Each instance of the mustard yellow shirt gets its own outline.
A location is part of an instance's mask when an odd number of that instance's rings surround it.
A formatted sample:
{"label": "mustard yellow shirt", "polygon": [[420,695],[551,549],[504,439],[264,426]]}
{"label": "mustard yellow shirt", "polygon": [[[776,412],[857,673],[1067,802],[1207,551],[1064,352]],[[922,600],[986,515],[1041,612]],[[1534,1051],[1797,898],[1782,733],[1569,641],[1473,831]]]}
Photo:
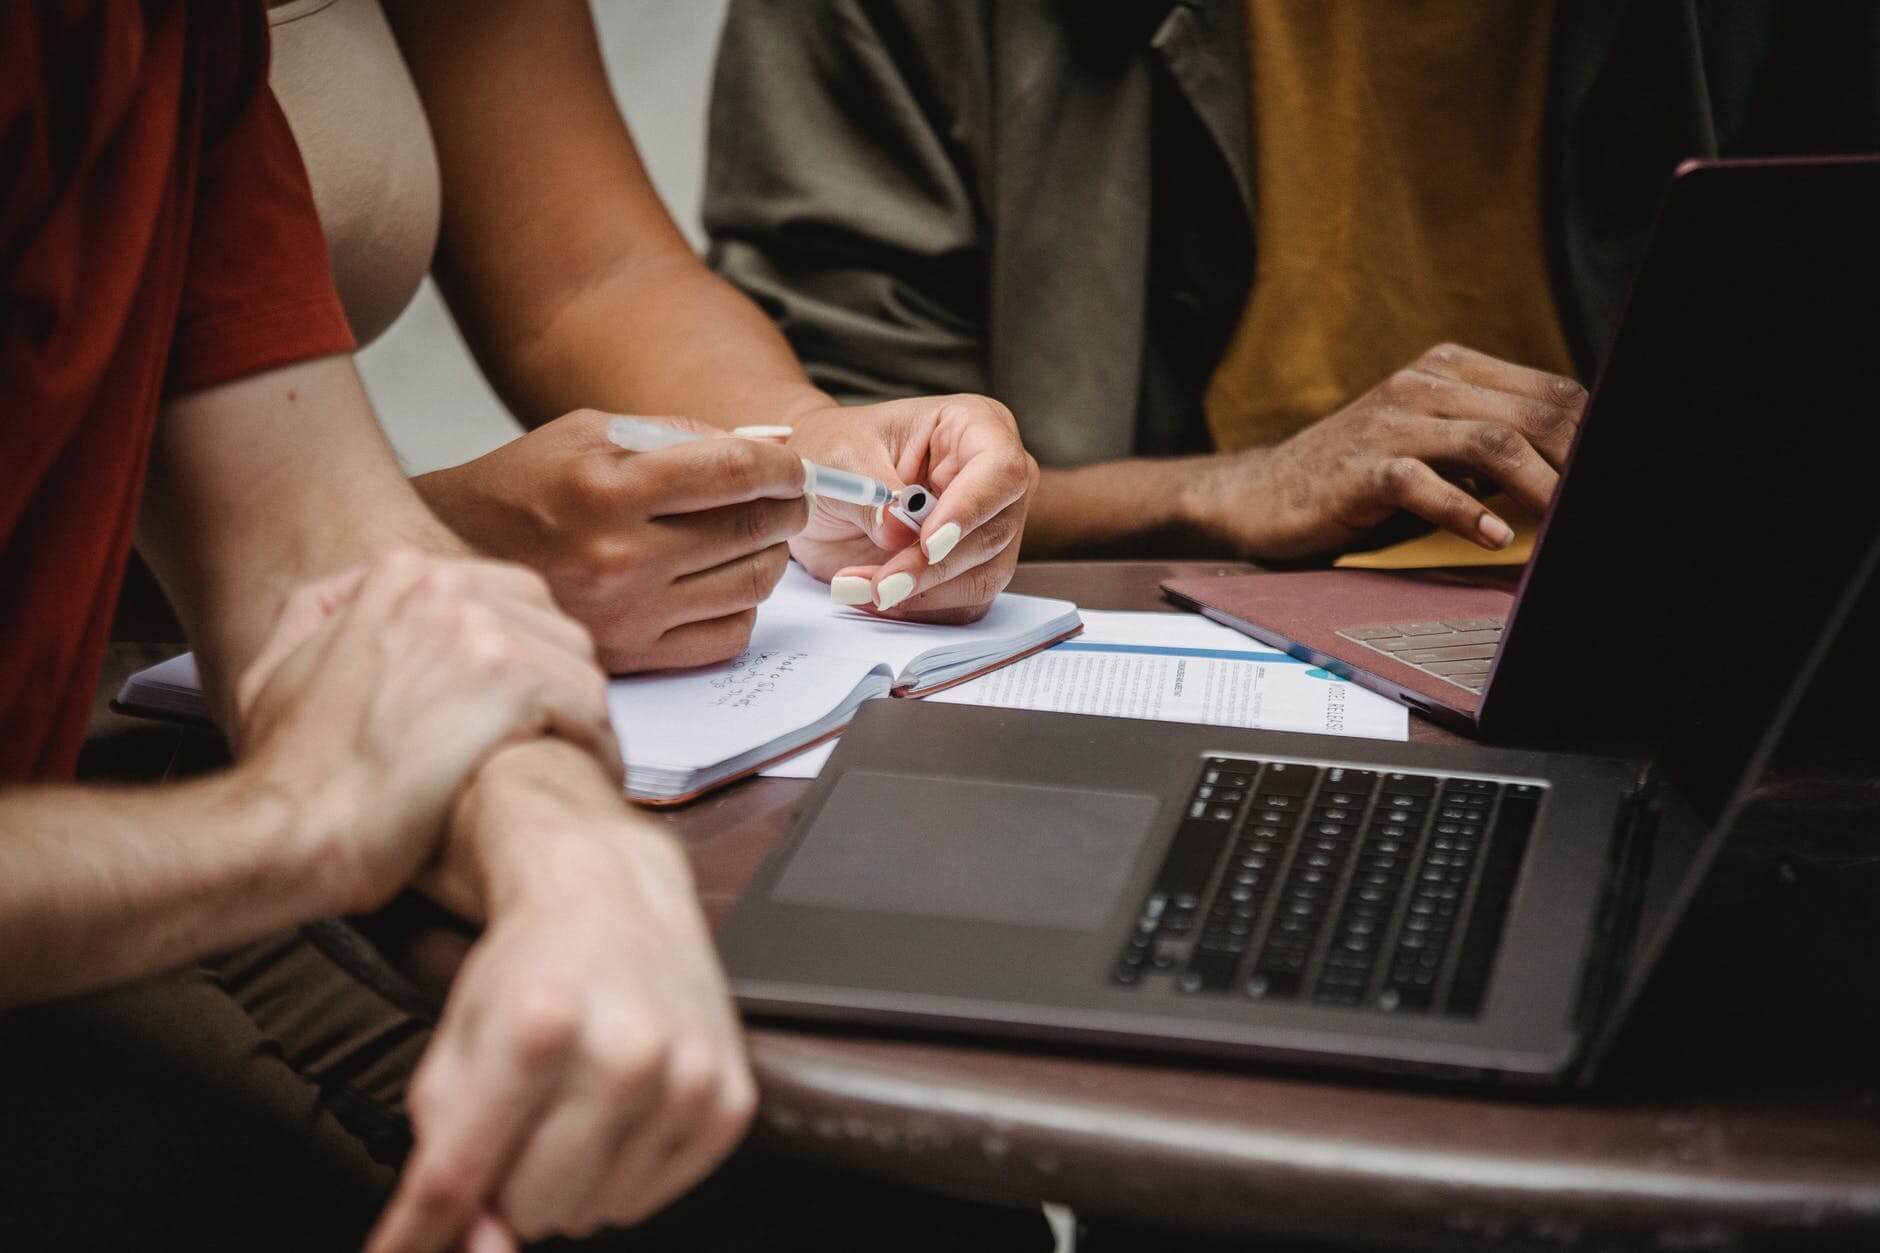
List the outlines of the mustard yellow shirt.
{"label": "mustard yellow shirt", "polygon": [[1209,423],[1219,448],[1237,448],[1274,442],[1342,407],[1434,343],[1450,339],[1522,364],[1567,375],[1574,373],[1547,276],[1541,182],[1552,2],[1538,0],[1247,0],[1255,175],[1257,269],[1249,303],[1205,397]]}

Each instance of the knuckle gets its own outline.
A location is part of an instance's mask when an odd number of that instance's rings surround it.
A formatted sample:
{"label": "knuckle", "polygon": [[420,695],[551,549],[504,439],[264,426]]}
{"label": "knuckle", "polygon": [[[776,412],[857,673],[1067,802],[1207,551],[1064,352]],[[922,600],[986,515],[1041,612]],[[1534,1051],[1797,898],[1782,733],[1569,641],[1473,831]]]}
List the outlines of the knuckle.
{"label": "knuckle", "polygon": [[400,546],[392,549],[376,559],[371,563],[368,574],[369,578],[400,582],[415,579],[424,571],[428,563],[427,558],[413,548]]}
{"label": "knuckle", "polygon": [[788,544],[775,544],[756,555],[751,565],[753,603],[763,603],[785,575],[790,558]]}
{"label": "knuckle", "polygon": [[634,564],[635,556],[633,545],[622,537],[609,533],[588,536],[576,547],[576,556],[581,567],[593,573],[610,574],[624,569]]}
{"label": "knuckle", "polygon": [[576,501],[589,508],[603,507],[612,502],[620,490],[621,478],[614,463],[606,456],[586,456],[570,459],[566,469],[566,487]]}
{"label": "knuckle", "polygon": [[1462,357],[1464,350],[1462,346],[1452,341],[1442,341],[1428,348],[1421,359],[1445,365],[1452,364]]}
{"label": "knuckle", "polygon": [[747,1067],[740,1064],[735,1067],[719,1089],[719,1110],[726,1141],[734,1143],[743,1138],[753,1124],[759,1108],[759,1096],[757,1086]]}
{"label": "knuckle", "polygon": [[1387,458],[1379,467],[1378,478],[1380,494],[1391,502],[1401,504],[1411,496],[1421,477],[1423,466],[1417,459],[1405,456]]}
{"label": "knuckle", "polygon": [[1525,415],[1524,425],[1538,437],[1545,440],[1555,440],[1568,436],[1573,428],[1573,421],[1564,410],[1553,404],[1538,404]]}
{"label": "knuckle", "polygon": [[936,412],[941,422],[972,422],[997,415],[989,398],[980,395],[963,393],[946,397],[939,405]]}
{"label": "knuckle", "polygon": [[770,527],[769,511],[766,507],[766,502],[759,500],[737,507],[734,511],[737,531],[742,548],[747,551],[755,550],[764,546],[769,539]]}
{"label": "knuckle", "polygon": [[1399,405],[1404,404],[1419,391],[1419,373],[1412,367],[1405,367],[1392,372],[1377,389],[1377,394],[1383,399]]}
{"label": "knuckle", "polygon": [[657,1037],[617,1037],[591,1049],[593,1066],[600,1089],[608,1103],[619,1106],[632,1102],[668,1065],[669,1046]]}
{"label": "knuckle", "polygon": [[713,472],[724,487],[737,494],[752,492],[760,485],[762,475],[758,442],[744,439],[721,439],[712,441],[714,448]]}
{"label": "knuckle", "polygon": [[670,1048],[666,1059],[670,1098],[677,1107],[697,1114],[710,1106],[720,1087],[722,1071],[711,1048],[701,1044],[689,1044]]}
{"label": "knuckle", "polygon": [[1550,375],[1547,379],[1546,388],[1548,398],[1553,404],[1576,411],[1582,407],[1587,396],[1586,388],[1578,381],[1567,377]]}
{"label": "knuckle", "polygon": [[516,660],[517,646],[514,640],[481,609],[467,610],[463,620],[462,637],[465,651],[474,666],[485,673],[503,670]]}
{"label": "knuckle", "polygon": [[1521,460],[1527,448],[1525,441],[1511,428],[1493,423],[1488,423],[1477,427],[1471,434],[1471,442],[1474,452],[1486,463],[1492,465],[1510,465]]}
{"label": "knuckle", "polygon": [[510,1048],[514,1056],[525,1065],[537,1065],[562,1059],[570,1054],[577,1044],[581,1021],[578,997],[570,990],[541,986],[531,990],[518,1000],[511,1012]]}
{"label": "knuckle", "polygon": [[794,536],[802,531],[808,525],[811,506],[811,499],[806,495],[778,503],[782,508],[784,528],[789,536]]}
{"label": "knuckle", "polygon": [[976,533],[984,547],[995,553],[1001,552],[1017,537],[1022,526],[1022,519],[1011,509],[996,515],[981,526]]}
{"label": "knuckle", "polygon": [[989,563],[980,565],[965,576],[970,602],[975,605],[986,605],[995,599],[1009,581],[1011,574],[1005,563]]}
{"label": "knuckle", "polygon": [[414,1200],[420,1209],[433,1213],[464,1212],[478,1203],[474,1173],[462,1163],[447,1157],[435,1159],[429,1164],[420,1166],[412,1188]]}

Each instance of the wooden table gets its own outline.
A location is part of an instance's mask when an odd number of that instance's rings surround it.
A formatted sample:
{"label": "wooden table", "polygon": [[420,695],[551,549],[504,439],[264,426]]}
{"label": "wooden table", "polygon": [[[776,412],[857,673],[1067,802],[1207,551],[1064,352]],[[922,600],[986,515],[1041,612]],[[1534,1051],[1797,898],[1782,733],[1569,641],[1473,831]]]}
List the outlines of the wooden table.
{"label": "wooden table", "polygon": [[[750,1039],[764,1098],[757,1133],[779,1148],[928,1186],[991,1199],[1063,1201],[1100,1227],[1141,1222],[1250,1240],[1325,1240],[1339,1247],[1731,1250],[1880,1249],[1880,855],[1880,790],[1871,785],[1790,784],[1762,804],[1709,883],[1596,1090],[1546,1099],[1428,1091],[1226,1065],[757,1026]],[[760,778],[660,817],[691,851],[707,911],[720,920],[791,823],[806,783]],[[1133,563],[1024,565],[1013,589],[1067,597],[1091,608],[1166,609],[1157,584],[1168,576],[1240,572],[1235,566]],[[1413,739],[1446,740],[1449,734],[1413,719]],[[1138,1237],[1128,1247],[1181,1247],[1177,1237]]]}
{"label": "wooden table", "polygon": [[[751,1040],[764,1097],[759,1133],[792,1150],[913,1182],[992,1198],[1061,1200],[1085,1216],[1368,1246],[1723,1249],[1880,1246],[1880,979],[1866,961],[1880,952],[1880,809],[1856,788],[1811,792],[1811,822],[1763,821],[1717,876],[1603,1083],[1590,1095],[1552,1101],[1427,1092],[1221,1066],[759,1026]],[[663,817],[691,851],[708,911],[721,919],[791,823],[806,783],[760,778]],[[1239,573],[1235,566],[1134,563],[1023,565],[1013,590],[1067,597],[1094,609],[1167,609],[1157,584],[1173,574]],[[1446,740],[1450,734],[1413,718],[1413,739]]]}

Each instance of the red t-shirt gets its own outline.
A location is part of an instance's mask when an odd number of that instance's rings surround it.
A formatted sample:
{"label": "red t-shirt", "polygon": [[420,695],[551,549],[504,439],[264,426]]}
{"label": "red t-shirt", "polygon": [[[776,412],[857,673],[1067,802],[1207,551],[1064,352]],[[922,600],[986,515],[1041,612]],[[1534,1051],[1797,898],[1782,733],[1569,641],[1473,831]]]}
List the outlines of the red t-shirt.
{"label": "red t-shirt", "polygon": [[83,737],[115,598],[128,554],[153,430],[163,398],[352,347],[298,149],[267,85],[266,15],[256,0],[6,0],[0,3],[0,781],[69,776]]}

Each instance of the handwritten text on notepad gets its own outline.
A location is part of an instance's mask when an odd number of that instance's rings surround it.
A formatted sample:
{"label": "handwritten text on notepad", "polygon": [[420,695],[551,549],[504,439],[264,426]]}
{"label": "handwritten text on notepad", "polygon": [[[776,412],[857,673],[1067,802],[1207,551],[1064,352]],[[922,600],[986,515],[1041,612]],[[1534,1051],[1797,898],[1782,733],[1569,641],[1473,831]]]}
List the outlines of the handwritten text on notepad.
{"label": "handwritten text on notepad", "polygon": [[724,673],[715,676],[708,682],[714,694],[709,702],[712,706],[727,708],[747,708],[756,706],[770,694],[775,692],[788,676],[794,673],[807,657],[803,652],[769,651],[748,651],[729,663]]}

